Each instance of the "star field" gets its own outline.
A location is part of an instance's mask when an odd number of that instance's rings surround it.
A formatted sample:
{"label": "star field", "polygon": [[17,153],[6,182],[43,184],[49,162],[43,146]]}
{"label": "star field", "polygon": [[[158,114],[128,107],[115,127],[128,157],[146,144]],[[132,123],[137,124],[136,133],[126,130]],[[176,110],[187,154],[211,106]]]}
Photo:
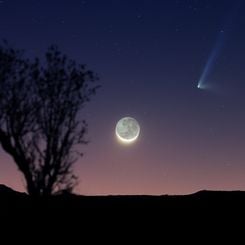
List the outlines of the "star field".
{"label": "star field", "polygon": [[[244,56],[245,50],[245,22],[243,1],[235,0],[168,0],[164,1],[152,0],[86,0],[61,1],[35,0],[5,0],[0,2],[0,38],[9,40],[14,47],[26,49],[28,57],[41,56],[50,44],[57,44],[63,52],[98,73],[102,87],[94,99],[85,109],[81,117],[87,119],[89,126],[88,136],[90,144],[84,147],[84,157],[77,162],[75,170],[81,179],[76,191],[82,194],[160,194],[164,193],[179,194],[189,193],[203,189],[245,189],[245,132],[244,128],[245,122],[245,82]],[[125,116],[133,116],[141,126],[141,133],[137,142],[130,147],[125,148],[116,141],[114,132],[116,121]],[[0,149],[0,181],[18,190],[23,190],[23,180],[13,161]],[[201,90],[196,87],[220,34],[225,35],[226,39],[205,82],[211,89]],[[239,4],[238,11],[231,12]]]}

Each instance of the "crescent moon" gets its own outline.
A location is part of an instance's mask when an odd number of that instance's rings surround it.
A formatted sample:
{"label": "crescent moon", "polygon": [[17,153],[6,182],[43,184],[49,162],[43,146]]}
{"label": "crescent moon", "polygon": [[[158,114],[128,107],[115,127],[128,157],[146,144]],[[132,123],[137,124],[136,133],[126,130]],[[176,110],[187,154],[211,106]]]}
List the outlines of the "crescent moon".
{"label": "crescent moon", "polygon": [[118,121],[117,125],[116,126],[115,133],[118,139],[123,143],[129,144],[134,142],[138,137],[140,133],[140,127],[137,121],[133,118],[129,117],[125,117]]}

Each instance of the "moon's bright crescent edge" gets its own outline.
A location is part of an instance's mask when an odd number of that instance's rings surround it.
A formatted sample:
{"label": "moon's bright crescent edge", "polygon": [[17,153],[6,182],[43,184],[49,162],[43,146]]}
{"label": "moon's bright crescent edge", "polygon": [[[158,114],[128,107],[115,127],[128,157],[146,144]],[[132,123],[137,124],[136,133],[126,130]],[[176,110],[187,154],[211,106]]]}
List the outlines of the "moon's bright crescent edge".
{"label": "moon's bright crescent edge", "polygon": [[117,131],[117,127],[115,131],[117,138],[118,136],[118,139],[122,141],[124,143],[131,143],[137,139],[140,133],[140,127],[139,129],[136,136],[134,138],[130,139],[125,139],[120,136]]}

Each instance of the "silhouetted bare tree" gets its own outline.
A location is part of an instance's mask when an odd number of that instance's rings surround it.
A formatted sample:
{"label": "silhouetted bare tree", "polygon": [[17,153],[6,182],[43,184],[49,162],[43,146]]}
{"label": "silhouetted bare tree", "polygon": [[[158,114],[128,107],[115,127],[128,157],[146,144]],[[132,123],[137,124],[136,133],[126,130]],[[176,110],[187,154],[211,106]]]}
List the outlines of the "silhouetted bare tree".
{"label": "silhouetted bare tree", "polygon": [[30,195],[50,195],[56,192],[63,191],[71,191],[76,183],[77,178],[73,173],[72,167],[75,162],[82,153],[79,145],[86,144],[85,137],[87,126],[86,122],[80,118],[81,116],[80,112],[83,107],[95,93],[99,86],[92,83],[98,80],[95,74],[82,65],[77,65],[75,61],[69,59],[64,55],[54,46],[50,47],[46,53],[46,58],[42,63],[38,58],[33,61],[24,58],[22,51],[16,50],[10,47],[6,43],[0,47],[0,142],[4,150],[12,156],[19,169],[25,177],[27,190]]}

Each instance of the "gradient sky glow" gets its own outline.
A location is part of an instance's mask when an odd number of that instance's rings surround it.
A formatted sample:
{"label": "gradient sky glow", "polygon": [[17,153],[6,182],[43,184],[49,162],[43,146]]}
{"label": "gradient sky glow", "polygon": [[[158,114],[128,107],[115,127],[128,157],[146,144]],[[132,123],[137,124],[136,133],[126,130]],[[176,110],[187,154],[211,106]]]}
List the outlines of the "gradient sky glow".
{"label": "gradient sky glow", "polygon": [[[0,38],[9,40],[15,47],[25,49],[29,56],[42,55],[50,44],[57,44],[63,52],[81,63],[85,63],[100,76],[102,87],[81,115],[88,120],[90,145],[84,147],[85,156],[76,164],[75,170],[79,176],[80,183],[76,190],[80,194],[185,194],[204,189],[228,190],[245,189],[245,22],[245,4],[241,4],[238,11],[234,14],[228,26],[224,27],[231,15],[231,11],[241,0],[79,0],[24,0],[2,0],[0,4]],[[141,125],[141,134],[136,143],[129,146],[119,144],[115,136],[115,127],[118,120],[125,116],[134,117]],[[9,156],[0,149],[0,182],[18,190],[24,190],[24,180]],[[226,35],[226,42],[213,64],[212,71],[207,78],[208,90],[196,88],[221,31]]]}

